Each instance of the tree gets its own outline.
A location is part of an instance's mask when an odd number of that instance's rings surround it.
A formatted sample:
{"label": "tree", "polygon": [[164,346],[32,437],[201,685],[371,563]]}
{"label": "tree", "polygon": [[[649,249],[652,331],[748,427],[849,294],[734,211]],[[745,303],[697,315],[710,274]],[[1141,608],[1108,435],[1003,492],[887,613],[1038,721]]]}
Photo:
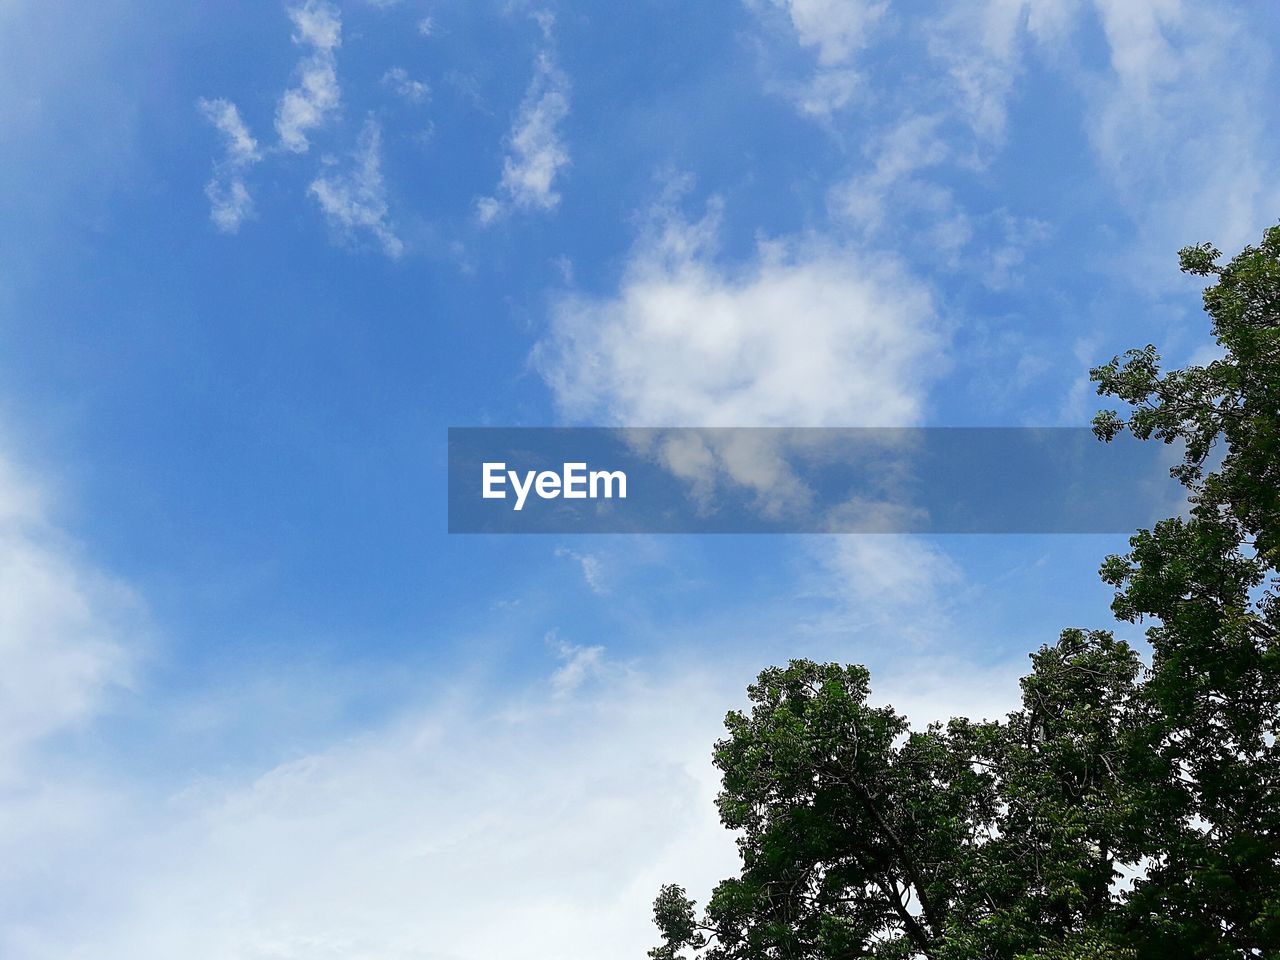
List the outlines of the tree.
{"label": "tree", "polygon": [[[1206,244],[1181,251],[1184,272],[1216,278],[1203,297],[1223,359],[1162,375],[1152,346],[1094,370],[1101,391],[1131,405],[1127,421],[1114,412],[1099,414],[1094,429],[1105,440],[1126,428],[1139,438],[1184,444],[1184,460],[1174,472],[1191,490],[1191,517],[1167,520],[1134,536],[1128,556],[1107,558],[1101,576],[1118,590],[1113,607],[1120,619],[1135,622],[1150,618],[1151,667],[1146,676],[1136,750],[1155,775],[1144,781],[1148,869],[1124,905],[1131,936],[1150,955],[1222,958],[1277,955],[1280,950],[1280,606],[1276,591],[1280,549],[1280,228],[1270,228],[1257,248],[1249,247],[1223,267],[1220,252]],[[1218,467],[1208,470],[1218,446],[1224,447]]]}
{"label": "tree", "polygon": [[1207,244],[1181,251],[1182,270],[1215,279],[1203,297],[1223,359],[1162,374],[1154,347],[1130,352],[1092,371],[1100,393],[1125,402],[1128,413],[1104,412],[1094,422],[1098,437],[1109,441],[1121,432],[1183,446],[1184,459],[1172,473],[1190,490],[1191,514],[1136,533],[1126,555],[1106,558],[1101,577],[1116,589],[1113,610],[1121,621],[1147,622],[1150,663],[1108,631],[1070,630],[1032,655],[1019,709],[999,721],[975,723],[960,717],[916,732],[893,708],[869,705],[870,676],[864,667],[798,661],[765,670],[748,690],[750,711],[730,713],[713,757],[724,783],[717,802],[723,824],[738,832],[741,871],[718,885],[701,913],[679,885],[664,886],[653,907],[662,942],[649,953],[654,960],[696,956],[711,960],[840,960],[859,957],[942,960],[1146,960],[1280,957],[1280,606],[1276,593],[1280,534],[1280,227],[1225,265]]}

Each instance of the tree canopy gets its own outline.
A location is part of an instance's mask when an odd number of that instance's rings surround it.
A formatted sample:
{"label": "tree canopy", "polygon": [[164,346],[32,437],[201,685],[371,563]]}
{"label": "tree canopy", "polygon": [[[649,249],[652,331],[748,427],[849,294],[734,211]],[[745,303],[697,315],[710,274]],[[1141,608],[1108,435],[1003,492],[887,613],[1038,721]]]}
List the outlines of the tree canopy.
{"label": "tree canopy", "polygon": [[1222,357],[1205,365],[1163,372],[1154,346],[1130,351],[1091,372],[1100,392],[1126,406],[1097,416],[1094,431],[1105,442],[1123,432],[1183,447],[1174,476],[1188,488],[1191,511],[1133,535],[1128,553],[1105,559],[1100,576],[1115,589],[1113,610],[1119,620],[1145,624],[1149,659],[1108,631],[1071,629],[1032,655],[1018,710],[995,722],[958,718],[917,731],[891,707],[872,707],[866,668],[801,660],[764,670],[748,689],[750,710],[731,712],[713,758],[723,780],[717,803],[723,825],[737,832],[741,869],[716,887],[701,911],[678,884],[662,887],[653,908],[662,943],[648,953],[653,960],[841,960],[851,958],[954,960],[1232,960],[1280,957],[1280,398],[1280,226],[1224,265],[1219,251],[1206,244],[1181,251],[1182,270],[1213,279],[1203,298]]}

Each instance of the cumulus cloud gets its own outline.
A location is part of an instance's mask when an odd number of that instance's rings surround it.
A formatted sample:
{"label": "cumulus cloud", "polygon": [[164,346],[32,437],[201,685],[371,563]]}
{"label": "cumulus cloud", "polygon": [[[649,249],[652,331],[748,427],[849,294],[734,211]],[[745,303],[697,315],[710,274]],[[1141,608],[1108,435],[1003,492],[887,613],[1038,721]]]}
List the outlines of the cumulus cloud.
{"label": "cumulus cloud", "polygon": [[[616,295],[605,297],[568,296],[553,305],[549,334],[535,347],[533,361],[551,388],[560,409],[572,421],[636,427],[762,427],[909,426],[921,421],[927,388],[944,367],[944,334],[929,291],[895,260],[814,237],[763,242],[747,261],[728,265],[715,256],[720,207],[713,203],[704,219],[690,223],[666,207],[633,254]],[[657,436],[646,452],[686,483],[691,496],[703,507],[711,507],[717,483],[728,482],[749,490],[759,511],[772,518],[809,507],[811,493],[795,474],[791,459],[805,442],[802,434],[737,433]]]}
{"label": "cumulus cloud", "polygon": [[575,420],[634,426],[903,426],[918,423],[923,413],[925,389],[941,371],[944,336],[929,291],[892,259],[814,239],[765,242],[746,264],[724,265],[714,256],[719,217],[715,208],[694,224],[670,214],[634,253],[617,294],[606,298],[569,296],[554,305],[549,333],[535,350],[535,361],[565,414]]}
{"label": "cumulus cloud", "polygon": [[522,211],[535,210],[551,211],[557,207],[561,198],[555,187],[556,179],[571,160],[559,128],[569,113],[569,82],[548,50],[544,50],[537,56],[534,75],[508,137],[502,176],[495,194],[481,199],[477,202],[477,215],[481,223],[489,224],[511,209]]}
{"label": "cumulus cloud", "polygon": [[379,125],[371,119],[364,124],[350,170],[321,175],[311,183],[309,191],[319,204],[331,226],[342,236],[350,237],[362,232],[370,233],[389,257],[396,258],[404,252],[404,245],[389,223],[389,210],[384,180],[381,170],[381,131]]}
{"label": "cumulus cloud", "polygon": [[294,43],[311,49],[311,53],[298,64],[296,85],[285,91],[277,107],[275,126],[282,148],[295,153],[305,153],[311,145],[307,133],[322,126],[339,105],[340,91],[336,69],[336,51],[341,44],[341,18],[337,8],[324,0],[308,0],[304,4],[291,8],[288,13],[295,27]]}
{"label": "cumulus cloud", "polygon": [[211,206],[210,216],[217,229],[233,234],[253,211],[252,199],[244,180],[244,171],[262,158],[257,141],[252,137],[235,104],[225,99],[202,99],[197,102],[200,111],[222,136],[224,141],[224,155],[214,163],[214,174],[204,189]]}

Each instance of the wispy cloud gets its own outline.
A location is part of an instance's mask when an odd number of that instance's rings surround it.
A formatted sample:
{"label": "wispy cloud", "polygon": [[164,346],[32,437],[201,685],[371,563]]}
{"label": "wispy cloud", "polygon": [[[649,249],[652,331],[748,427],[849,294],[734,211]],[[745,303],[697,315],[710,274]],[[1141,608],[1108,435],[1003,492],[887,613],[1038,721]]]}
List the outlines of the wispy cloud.
{"label": "wispy cloud", "polygon": [[421,103],[429,97],[430,89],[426,83],[413,79],[403,67],[393,67],[386,71],[382,78],[382,84],[398,96],[411,103]]}
{"label": "wispy cloud", "polygon": [[348,238],[363,231],[372,234],[388,257],[397,258],[404,252],[404,245],[389,223],[389,209],[381,166],[381,130],[376,121],[368,119],[363,127],[350,169],[320,176],[310,184],[309,191],[319,204],[330,224],[341,235]]}
{"label": "wispy cloud", "polygon": [[564,548],[555,550],[556,557],[567,557],[578,563],[582,572],[584,580],[592,591],[598,594],[608,593],[604,573],[604,566],[599,556],[591,553],[585,553]]}
{"label": "wispy cloud", "polygon": [[[713,799],[720,783],[709,757],[727,708],[742,702],[744,685],[760,665],[727,658],[681,661],[664,670],[596,670],[601,648],[565,644],[556,672],[500,696],[456,681],[449,696],[417,702],[391,722],[339,737],[326,746],[243,772],[211,771],[139,811],[97,797],[73,845],[45,846],[38,867],[0,878],[0,918],[9,904],[78,893],[57,910],[0,926],[0,950],[39,960],[91,953],[98,960],[159,960],[179,955],[190,960],[422,960],[426,943],[434,956],[520,960],[622,960],[640,955],[655,940],[647,905],[663,882],[679,879],[701,900],[737,863],[732,835],[719,824]],[[908,657],[893,672],[875,671],[874,699],[907,710],[917,725],[958,712],[991,717],[1016,703],[1015,671]],[[495,901],[521,934],[491,922]]]}
{"label": "wispy cloud", "polygon": [[982,164],[986,149],[1004,144],[1009,104],[1024,64],[1027,31],[1048,39],[1056,35],[1058,23],[1050,14],[1056,0],[1041,3],[1038,11],[1026,0],[990,0],[976,9],[952,7],[926,25],[927,47],[941,95],[939,99],[972,137],[966,162]]}
{"label": "wispy cloud", "polygon": [[862,83],[862,74],[857,65],[857,55],[867,44],[874,28],[884,15],[888,4],[882,0],[766,0],[747,0],[747,4],[764,13],[782,13],[797,42],[814,54],[814,64],[810,78],[791,94],[802,111],[815,116],[828,116],[849,104]]}
{"label": "wispy cloud", "polygon": [[[500,181],[494,195],[482,198],[477,202],[477,216],[482,224],[491,223],[510,210],[554,210],[562,199],[556,189],[556,179],[570,161],[569,151],[564,143],[560,128],[569,113],[569,81],[557,65],[550,49],[543,49],[536,58],[534,74],[507,140],[507,152]],[[544,16],[540,21],[545,35],[550,35],[550,20]]]}
{"label": "wispy cloud", "polygon": [[1110,72],[1084,82],[1092,105],[1087,126],[1101,165],[1139,229],[1145,254],[1153,263],[1167,261],[1169,246],[1211,239],[1226,250],[1253,240],[1264,225],[1273,222],[1280,203],[1280,184],[1273,174],[1280,159],[1255,92],[1274,83],[1268,51],[1250,35],[1246,9],[1234,10],[1191,0],[1173,0],[1147,5],[1098,0],[1098,13],[1110,51]]}
{"label": "wispy cloud", "polygon": [[217,229],[234,234],[245,219],[253,214],[253,203],[244,179],[244,171],[262,158],[257,141],[252,137],[235,104],[225,99],[202,99],[198,101],[198,108],[206,118],[224,137],[224,155],[214,163],[214,174],[204,188],[211,205],[210,216]]}
{"label": "wispy cloud", "polygon": [[[830,114],[810,93],[825,82],[841,93],[827,106],[842,107],[854,85],[838,78],[856,73],[860,89],[857,137],[868,163],[850,173],[833,193],[833,210],[861,226],[878,226],[887,205],[918,218],[911,232],[926,231],[946,262],[959,262],[960,249],[980,237],[979,221],[998,212],[958,202],[948,182],[955,174],[985,170],[1008,143],[1010,108],[1020,95],[1022,77],[1036,67],[1080,92],[1077,121],[1092,150],[1095,181],[1109,188],[1137,235],[1127,246],[1140,287],[1153,285],[1152,277],[1167,277],[1168,247],[1211,237],[1224,248],[1238,247],[1255,237],[1280,205],[1280,187],[1269,173],[1280,159],[1255,92],[1271,85],[1273,69],[1251,8],[1194,0],[1139,4],[1118,0],[987,0],[963,11],[944,5],[888,11],[884,4],[851,0],[748,0],[771,31],[813,55],[814,80],[796,99],[803,113]],[[875,46],[882,34],[901,47],[887,66]],[[1083,50],[1090,37],[1102,37],[1106,59],[1103,64]],[[844,139],[852,130],[833,121],[833,128]],[[1001,284],[1008,268],[997,268],[993,282]],[[912,69],[904,75],[901,58],[911,59]],[[974,253],[964,263],[989,255]]]}
{"label": "wispy cloud", "polygon": [[[44,852],[39,871],[21,871],[42,896],[51,896],[49,862],[61,863],[59,876],[79,878],[81,896],[55,916],[0,926],[0,951],[36,960],[90,953],[101,960],[153,960],[180,955],[189,959],[419,960],[424,957],[596,960],[633,957],[654,940],[646,904],[660,883],[679,876],[702,893],[735,862],[732,837],[718,825],[713,798],[718,784],[708,756],[731,694],[722,678],[700,670],[661,680],[618,671],[581,684],[574,677],[589,673],[593,648],[574,648],[559,668],[560,684],[539,676],[526,693],[507,691],[499,701],[458,682],[452,697],[418,705],[395,722],[246,774],[212,774],[151,809],[147,818],[120,811],[74,848]],[[19,892],[6,876],[0,882],[0,918]],[[492,921],[494,902],[521,934]]]}
{"label": "wispy cloud", "polygon": [[875,233],[883,222],[888,203],[905,184],[914,192],[918,185],[910,183],[914,174],[942,163],[951,155],[951,149],[939,131],[940,120],[937,116],[908,114],[875,135],[869,136],[871,159],[870,169],[833,188],[831,194],[833,212],[856,224],[869,235]]}
{"label": "wispy cloud", "polygon": [[940,546],[923,538],[907,535],[822,537],[815,542],[816,555],[822,570],[816,590],[835,600],[835,611],[828,627],[857,635],[871,635],[888,644],[905,642],[922,647],[940,639],[948,626],[945,599],[962,581],[961,571]]}
{"label": "wispy cloud", "polygon": [[816,50],[818,63],[825,66],[849,63],[858,51],[865,46],[870,29],[884,14],[888,4],[882,0],[871,2],[864,0],[770,0],[774,6],[786,12],[800,42]]}
{"label": "wispy cloud", "polygon": [[308,0],[304,4],[291,8],[289,15],[295,26],[294,43],[312,50],[298,65],[296,85],[285,92],[278,104],[275,125],[282,148],[295,153],[307,152],[310,145],[308,132],[321,127],[339,105],[341,95],[336,70],[336,51],[341,44],[341,17],[337,8],[324,0]]}
{"label": "wispy cloud", "polygon": [[602,677],[606,671],[605,648],[601,645],[579,645],[570,643],[559,637],[554,630],[547,638],[561,664],[551,675],[550,682],[555,697],[562,698],[569,696],[591,680]]}
{"label": "wispy cloud", "polygon": [[[1032,3],[1022,0],[988,0],[978,11],[948,12],[929,27],[931,56],[943,71],[937,82],[950,91],[955,118],[968,126],[980,145],[1001,146],[1005,138],[1008,108],[1032,50],[1081,92],[1084,101],[1083,130],[1091,144],[1101,181],[1109,185],[1139,234],[1135,255],[1149,266],[1166,262],[1169,247],[1211,237],[1227,249],[1248,242],[1274,215],[1280,192],[1269,172],[1280,158],[1265,135],[1265,122],[1251,91],[1268,86],[1270,65],[1265,48],[1250,35],[1249,10],[1196,0],[1167,0],[1143,5],[1117,0]],[[1104,68],[1093,67],[1079,51],[1086,28],[1096,29],[1104,39],[1109,62]],[[1169,276],[1167,270],[1136,271],[1134,276]]]}
{"label": "wispy cloud", "polygon": [[82,561],[63,533],[47,519],[42,491],[0,457],[0,792],[24,781],[24,759],[44,738],[82,724],[99,712],[110,692],[129,683],[138,636],[129,636],[140,621],[140,603],[128,588]]}

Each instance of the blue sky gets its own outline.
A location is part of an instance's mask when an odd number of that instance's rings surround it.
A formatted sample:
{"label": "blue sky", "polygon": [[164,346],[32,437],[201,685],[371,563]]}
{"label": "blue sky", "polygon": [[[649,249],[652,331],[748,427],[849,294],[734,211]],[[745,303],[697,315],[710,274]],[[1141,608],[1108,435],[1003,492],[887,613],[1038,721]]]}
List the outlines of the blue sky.
{"label": "blue sky", "polygon": [[445,533],[445,428],[470,425],[797,426],[1084,425],[1095,409],[1086,369],[1124,349],[1154,341],[1176,365],[1213,356],[1196,285],[1176,273],[1176,248],[1206,239],[1231,252],[1280,217],[1273,16],[1260,4],[987,0],[971,5],[824,0],[569,5],[401,0],[180,5],[2,0],[0,17],[0,587],[0,954],[26,958],[598,958],[642,956],[656,885],[680,878],[697,894],[732,866],[732,841],[715,826],[709,750],[722,716],[757,669],[799,654],[871,664],[878,694],[921,720],[1009,707],[1026,653],[1065,627],[1110,622],[1096,565],[1123,537],[451,537]]}

